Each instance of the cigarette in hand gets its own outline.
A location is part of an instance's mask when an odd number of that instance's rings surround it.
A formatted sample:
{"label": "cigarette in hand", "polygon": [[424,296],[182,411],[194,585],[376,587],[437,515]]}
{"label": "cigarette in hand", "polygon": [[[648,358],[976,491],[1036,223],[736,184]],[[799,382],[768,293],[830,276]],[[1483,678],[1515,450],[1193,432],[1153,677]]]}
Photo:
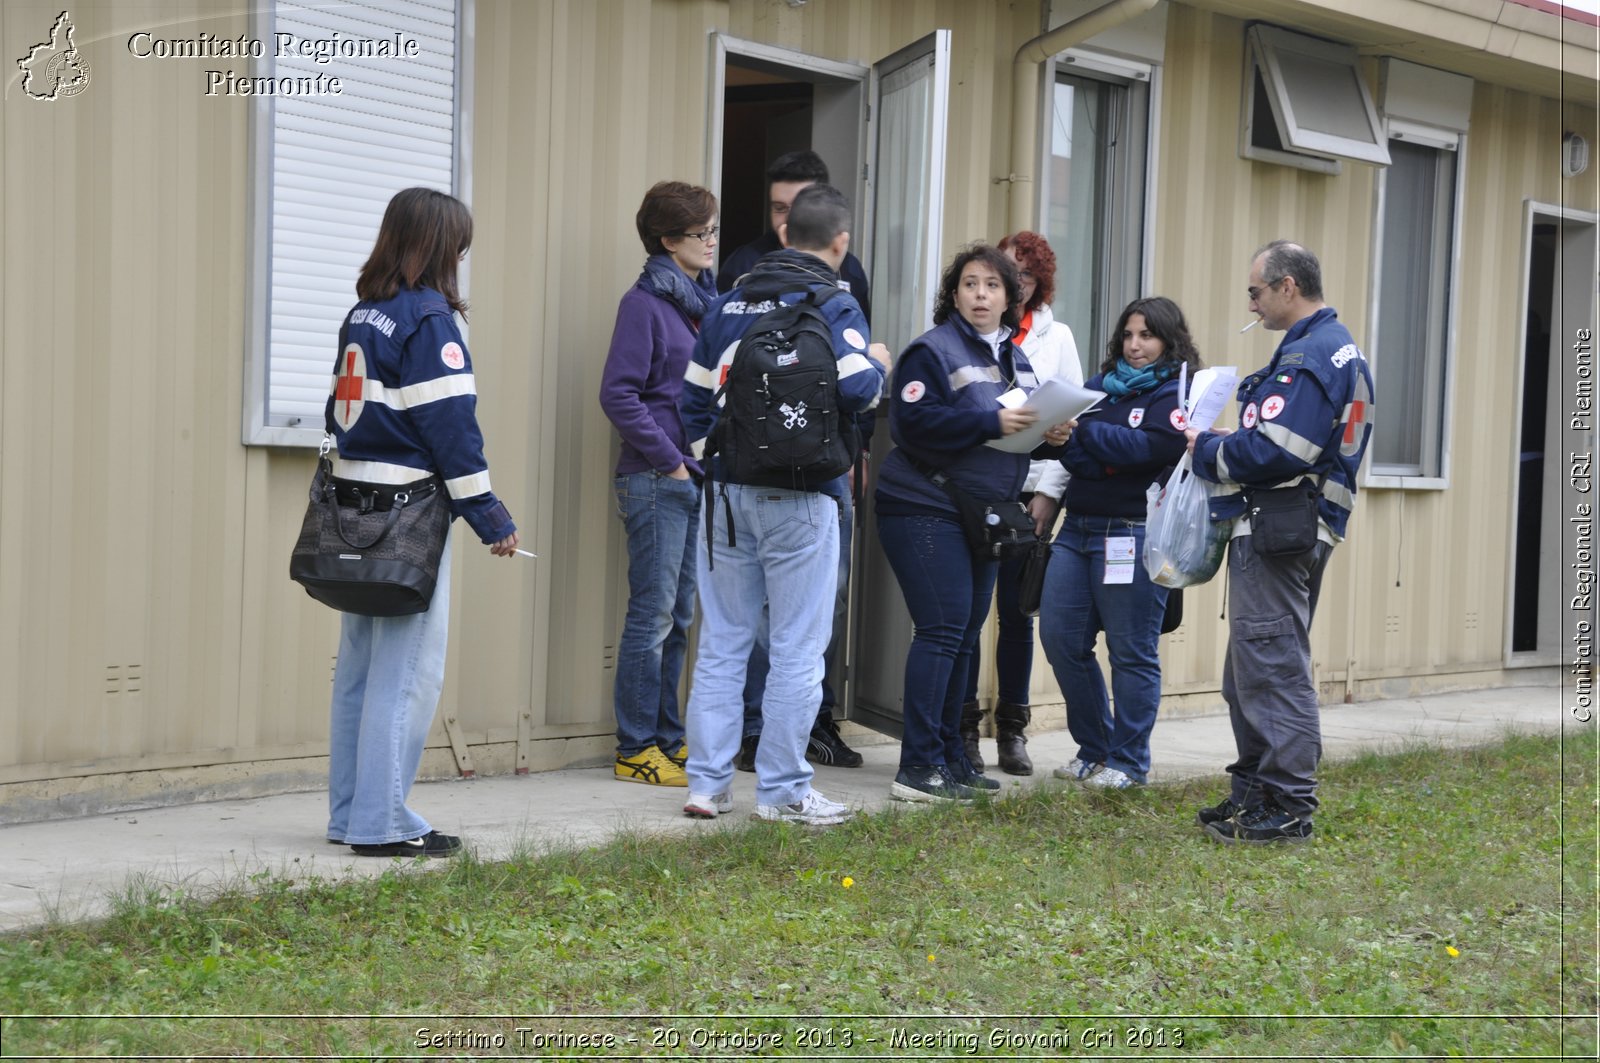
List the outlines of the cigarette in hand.
{"label": "cigarette in hand", "polygon": [[515,554],[536,559],[538,555],[529,551],[518,548],[513,550]]}
{"label": "cigarette in hand", "polygon": [[1248,324],[1239,330],[1239,334],[1243,334],[1260,323],[1261,319],[1257,318],[1248,323]]}

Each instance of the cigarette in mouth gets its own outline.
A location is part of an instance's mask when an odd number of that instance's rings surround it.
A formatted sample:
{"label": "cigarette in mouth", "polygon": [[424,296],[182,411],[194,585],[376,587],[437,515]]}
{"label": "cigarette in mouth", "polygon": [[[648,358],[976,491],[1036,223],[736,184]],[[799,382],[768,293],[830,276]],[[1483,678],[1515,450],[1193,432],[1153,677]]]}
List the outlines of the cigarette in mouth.
{"label": "cigarette in mouth", "polygon": [[1257,318],[1248,323],[1248,324],[1239,330],[1239,334],[1243,334],[1260,323],[1261,319]]}

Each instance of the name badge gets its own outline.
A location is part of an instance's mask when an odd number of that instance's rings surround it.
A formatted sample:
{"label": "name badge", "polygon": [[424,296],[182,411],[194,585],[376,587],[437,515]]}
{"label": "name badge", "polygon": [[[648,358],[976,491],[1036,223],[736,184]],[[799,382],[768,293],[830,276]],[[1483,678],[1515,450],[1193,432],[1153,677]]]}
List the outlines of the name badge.
{"label": "name badge", "polygon": [[1136,562],[1136,539],[1131,536],[1108,536],[1105,541],[1105,556],[1106,562],[1103,583],[1108,585],[1119,584],[1132,584],[1134,576],[1134,566]]}

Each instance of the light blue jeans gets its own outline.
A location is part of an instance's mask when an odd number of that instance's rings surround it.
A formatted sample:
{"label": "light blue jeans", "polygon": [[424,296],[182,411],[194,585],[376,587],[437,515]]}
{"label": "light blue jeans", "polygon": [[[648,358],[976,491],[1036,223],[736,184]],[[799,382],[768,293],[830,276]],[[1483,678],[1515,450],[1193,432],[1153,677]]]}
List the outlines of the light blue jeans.
{"label": "light blue jeans", "polygon": [[447,536],[433,598],[427,612],[408,616],[376,618],[343,613],[331,706],[328,839],[352,844],[380,844],[420,837],[430,831],[430,824],[406,805],[442,688],[447,647],[452,536]]}
{"label": "light blue jeans", "polygon": [[615,477],[614,484],[618,511],[627,531],[630,595],[623,628],[617,647],[613,697],[619,756],[633,756],[653,745],[670,754],[681,746],[685,734],[679,713],[678,686],[694,612],[696,583],[694,542],[698,525],[700,487],[691,479],[678,480],[653,470]]}
{"label": "light blue jeans", "polygon": [[[689,750],[687,773],[691,792],[714,795],[729,790],[743,729],[743,689],[748,661],[766,603],[769,608],[769,668],[763,702],[762,738],[756,758],[757,804],[773,805],[800,801],[810,788],[813,771],[804,754],[820,702],[824,652],[830,639],[839,544],[837,500],[823,493],[723,483],[710,501],[714,517],[711,554],[703,537],[696,537],[702,626],[686,719]],[[735,545],[730,546],[728,512],[731,507]]]}

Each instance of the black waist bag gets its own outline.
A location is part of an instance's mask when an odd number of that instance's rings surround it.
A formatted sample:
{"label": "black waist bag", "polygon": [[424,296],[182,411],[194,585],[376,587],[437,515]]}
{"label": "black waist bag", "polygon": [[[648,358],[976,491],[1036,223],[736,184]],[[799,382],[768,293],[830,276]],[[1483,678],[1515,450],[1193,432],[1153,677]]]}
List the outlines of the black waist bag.
{"label": "black waist bag", "polygon": [[951,498],[956,508],[970,548],[979,560],[999,560],[1026,555],[1040,542],[1033,519],[1026,508],[1016,499],[988,502],[978,500],[957,486],[947,474],[907,454],[909,461]]}
{"label": "black waist bag", "polygon": [[1253,552],[1265,556],[1289,556],[1302,554],[1316,545],[1318,533],[1318,500],[1320,493],[1320,481],[1316,485],[1304,483],[1289,487],[1250,491],[1247,510],[1250,521]]}
{"label": "black waist bag", "polygon": [[327,456],[322,457],[312,484],[309,503],[291,559],[290,575],[312,598],[339,611],[374,617],[393,617],[420,613],[429,609],[452,514],[437,477],[402,487],[385,487],[335,479]]}

